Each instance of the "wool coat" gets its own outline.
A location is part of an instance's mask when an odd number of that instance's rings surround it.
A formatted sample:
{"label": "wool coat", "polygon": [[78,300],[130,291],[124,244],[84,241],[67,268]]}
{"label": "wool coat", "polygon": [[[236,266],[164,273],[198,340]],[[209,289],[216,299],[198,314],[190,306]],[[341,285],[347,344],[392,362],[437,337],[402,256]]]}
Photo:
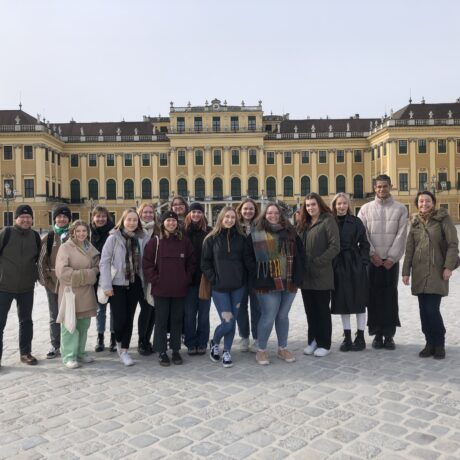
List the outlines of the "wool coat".
{"label": "wool coat", "polygon": [[364,313],[368,298],[368,285],[367,266],[370,262],[369,255],[369,244],[364,226],[360,219],[351,215],[346,215],[344,219],[343,226],[339,225],[340,237],[340,252],[333,261],[334,275],[334,290],[331,297],[331,312],[334,314],[345,314]]}
{"label": "wool coat", "polygon": [[99,271],[99,252],[91,245],[87,252],[80,247],[73,240],[69,240],[63,244],[59,248],[56,259],[56,275],[59,282],[59,295],[58,300],[60,306],[65,287],[70,286],[75,296],[75,306],[77,319],[87,318],[96,316],[97,299],[95,295],[94,286],[96,282]]}
{"label": "wool coat", "polygon": [[333,216],[328,213],[322,213],[315,224],[301,232],[299,235],[304,245],[306,257],[306,267],[303,278],[302,289],[315,290],[334,290],[334,276],[332,262],[340,250],[340,238],[338,226]]}
{"label": "wool coat", "polygon": [[459,252],[457,231],[450,217],[445,209],[441,208],[433,213],[426,222],[416,213],[412,218],[407,242],[402,274],[404,276],[412,276],[411,290],[413,295],[426,293],[444,296],[448,295],[449,287],[449,281],[443,279],[442,275],[445,268],[454,269]]}

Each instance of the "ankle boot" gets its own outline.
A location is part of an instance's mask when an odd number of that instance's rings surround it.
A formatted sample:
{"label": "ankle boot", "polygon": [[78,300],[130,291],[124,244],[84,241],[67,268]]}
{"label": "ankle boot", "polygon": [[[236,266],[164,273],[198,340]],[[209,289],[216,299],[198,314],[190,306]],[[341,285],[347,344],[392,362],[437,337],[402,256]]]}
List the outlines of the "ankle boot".
{"label": "ankle boot", "polygon": [[364,331],[362,330],[357,330],[356,336],[352,346],[352,351],[361,351],[365,349],[366,347],[366,343],[364,337]]}
{"label": "ankle boot", "polygon": [[116,352],[117,350],[117,346],[116,342],[115,335],[114,333],[111,333],[110,342],[110,352]]}
{"label": "ankle boot", "polygon": [[435,347],[432,345],[428,343],[426,343],[425,348],[419,352],[419,357],[420,357],[424,358],[433,356],[435,353]]}
{"label": "ankle boot", "polygon": [[102,333],[98,333],[97,342],[97,344],[95,348],[95,352],[100,352],[104,351],[105,348],[104,343],[104,334]]}
{"label": "ankle boot", "polygon": [[434,354],[433,355],[434,359],[444,359],[446,355],[444,346],[436,346],[434,350]]}
{"label": "ankle boot", "polygon": [[340,351],[346,352],[352,350],[351,330],[344,330],[344,339],[340,347]]}

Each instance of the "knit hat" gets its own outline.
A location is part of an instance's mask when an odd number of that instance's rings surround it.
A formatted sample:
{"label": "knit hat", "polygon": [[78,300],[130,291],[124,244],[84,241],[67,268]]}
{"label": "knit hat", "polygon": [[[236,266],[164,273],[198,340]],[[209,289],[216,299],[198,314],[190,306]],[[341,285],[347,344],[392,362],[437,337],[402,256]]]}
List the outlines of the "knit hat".
{"label": "knit hat", "polygon": [[189,211],[197,210],[202,212],[203,214],[204,212],[204,208],[201,203],[197,202],[193,202],[190,206]]}
{"label": "knit hat", "polygon": [[178,221],[179,220],[178,216],[175,212],[171,211],[167,211],[162,215],[161,220],[162,225],[164,223],[166,219],[170,218],[174,219]]}
{"label": "knit hat", "polygon": [[23,204],[23,205],[18,206],[15,211],[15,219],[22,215],[30,215],[33,219],[33,212],[32,208],[28,205]]}
{"label": "knit hat", "polygon": [[55,207],[52,212],[53,221],[55,221],[56,217],[60,215],[62,215],[66,216],[69,220],[69,223],[72,219],[72,216],[71,211],[69,207],[65,205],[62,205]]}

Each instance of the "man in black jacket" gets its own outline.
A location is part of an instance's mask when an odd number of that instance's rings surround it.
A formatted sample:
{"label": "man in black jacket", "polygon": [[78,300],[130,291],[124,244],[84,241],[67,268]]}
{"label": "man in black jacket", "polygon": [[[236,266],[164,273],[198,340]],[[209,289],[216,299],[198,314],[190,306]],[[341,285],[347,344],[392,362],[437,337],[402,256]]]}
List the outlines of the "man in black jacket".
{"label": "man in black jacket", "polygon": [[[3,333],[12,301],[16,299],[19,322],[19,335],[20,357],[21,362],[30,365],[38,364],[36,359],[31,353],[31,345],[33,334],[32,312],[34,292],[34,285],[38,278],[37,263],[39,248],[35,234],[31,227],[33,223],[33,212],[31,207],[27,205],[20,205],[15,212],[15,224],[11,229],[4,228],[0,233],[0,247],[2,248],[0,258],[0,363],[3,349]],[[7,233],[9,236],[5,244]]]}

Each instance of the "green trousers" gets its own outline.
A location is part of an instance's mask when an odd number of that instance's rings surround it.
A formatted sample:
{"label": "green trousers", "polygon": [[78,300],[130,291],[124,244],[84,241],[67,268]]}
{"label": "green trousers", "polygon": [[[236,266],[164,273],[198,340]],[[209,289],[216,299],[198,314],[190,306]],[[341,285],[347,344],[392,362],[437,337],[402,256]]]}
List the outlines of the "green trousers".
{"label": "green trousers", "polygon": [[61,339],[60,350],[62,358],[64,364],[70,361],[77,361],[78,358],[82,358],[86,355],[85,350],[87,339],[87,333],[90,326],[91,318],[82,318],[77,320],[75,333],[71,333],[65,328],[64,324],[61,324]]}

